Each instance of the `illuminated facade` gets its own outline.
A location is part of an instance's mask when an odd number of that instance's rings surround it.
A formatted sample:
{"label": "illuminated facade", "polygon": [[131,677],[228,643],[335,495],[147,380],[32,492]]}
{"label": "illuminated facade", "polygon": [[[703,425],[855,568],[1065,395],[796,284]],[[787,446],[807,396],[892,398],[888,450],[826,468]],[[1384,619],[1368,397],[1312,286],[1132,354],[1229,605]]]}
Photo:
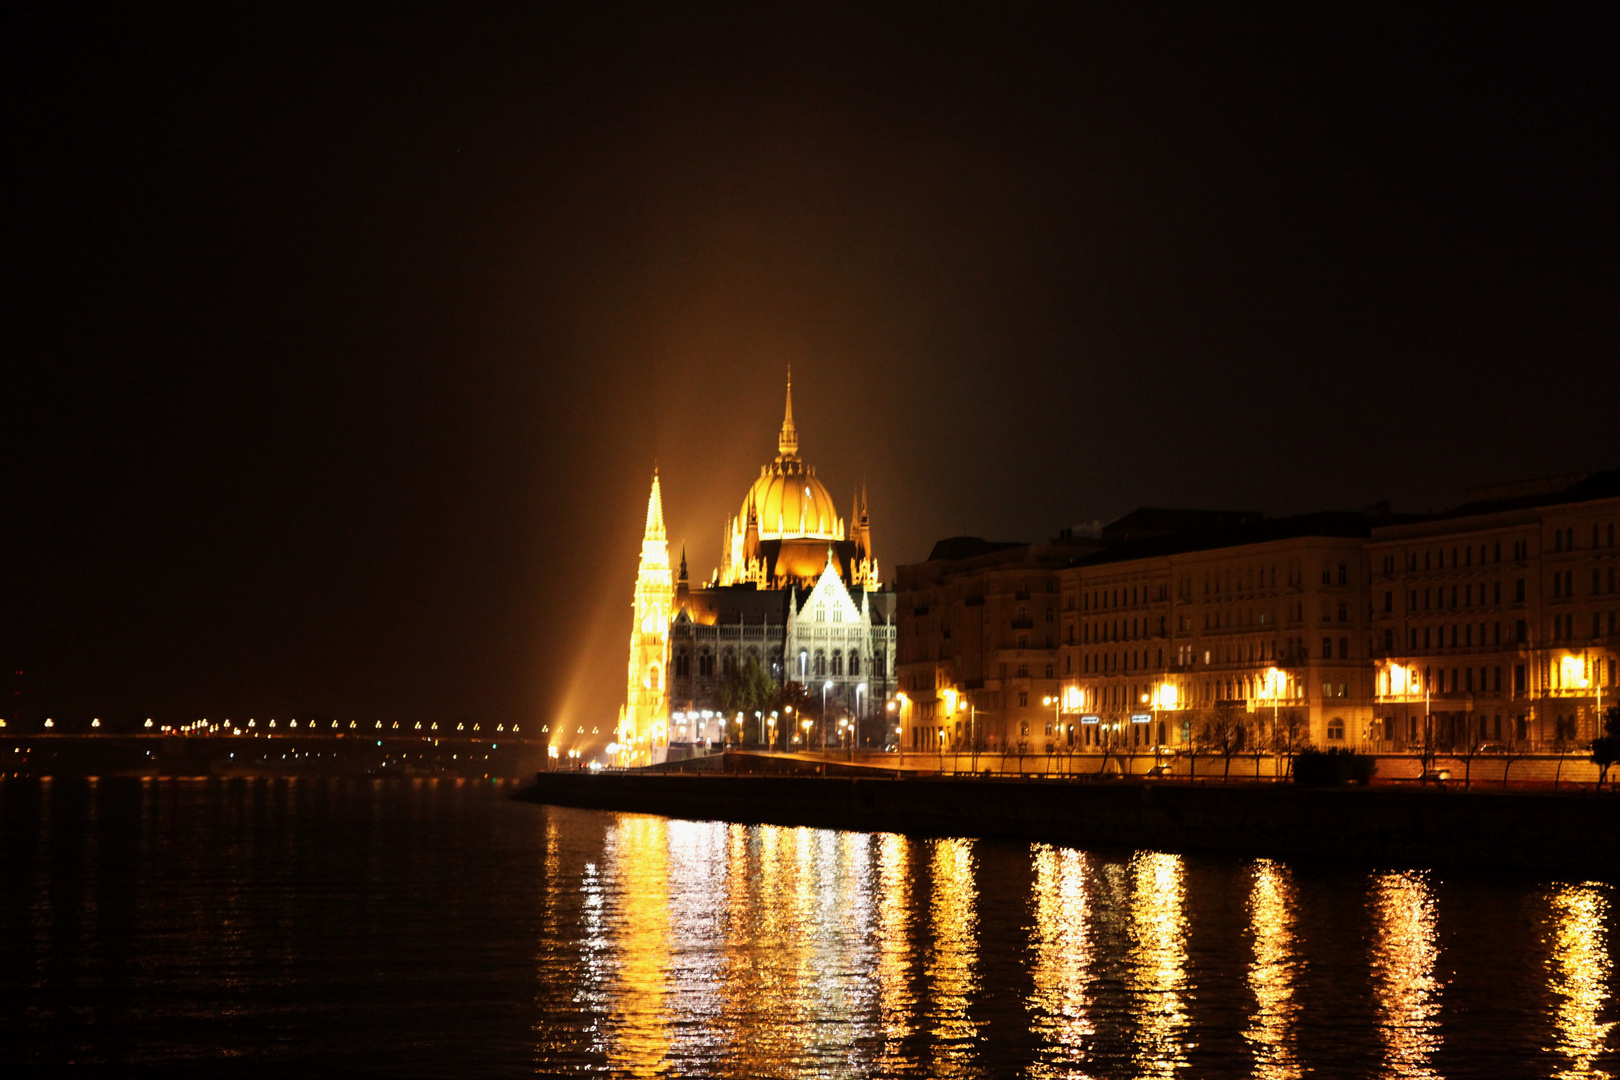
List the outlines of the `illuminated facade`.
{"label": "illuminated facade", "polygon": [[[651,508],[637,589],[636,630],[632,637],[630,695],[621,731],[641,740],[658,731],[651,759],[658,760],[670,744],[712,744],[741,735],[754,742],[762,726],[751,717],[744,732],[720,712],[724,683],[754,663],[775,683],[798,682],[807,688],[818,713],[824,700],[828,717],[868,721],[880,715],[893,687],[894,595],[881,588],[865,491],[856,492],[849,520],[838,516],[826,487],[800,456],[789,382],[775,460],[765,465],[743,498],[739,514],[725,523],[720,564],[705,585],[691,583],[684,549],[672,584],[659,504],[655,555]],[[654,700],[651,674],[655,666],[664,679]],[[664,621],[656,630],[644,630],[659,610]],[[791,734],[782,722],[783,742]],[[660,498],[655,480],[653,502]]]}
{"label": "illuminated facade", "polygon": [[1616,666],[1620,656],[1620,552],[1615,531],[1620,524],[1620,473],[1604,473],[1477,489],[1458,510],[1418,522],[1374,530],[1368,550],[1374,576],[1371,600],[1376,715],[1367,739],[1388,750],[1507,748],[1547,751],[1584,745],[1599,733],[1599,704],[1614,704],[1620,689]]}
{"label": "illuminated facade", "polygon": [[1444,514],[1326,513],[1268,521],[1262,515],[1140,510],[1104,528],[1091,548],[1064,536],[1050,545],[990,544],[969,537],[941,541],[928,562],[898,568],[903,749],[1032,753],[1208,751],[1212,725],[1241,726],[1247,745],[1341,747],[1377,752],[1551,752],[1579,750],[1600,733],[1601,711],[1620,699],[1620,472],[1603,472],[1472,491],[1465,505]]}
{"label": "illuminated facade", "polygon": [[1367,661],[1365,544],[1373,519],[1361,514],[1325,514],[1117,543],[1061,572],[1063,603],[1061,740],[1066,746],[1095,751],[1106,745],[1129,749],[1185,749],[1222,715],[1268,739],[1285,714],[1297,722],[1301,738],[1322,747],[1354,742],[1370,717],[1371,677]]}
{"label": "illuminated facade", "polygon": [[622,708],[616,735],[623,759],[637,764],[654,760],[667,743],[666,683],[668,666],[670,621],[673,599],[673,591],[662,507],[660,480],[655,472],[649,499],[633,607],[633,621],[630,640],[626,704]]}
{"label": "illuminated facade", "polygon": [[989,543],[972,537],[957,537],[937,543],[926,562],[898,567],[895,587],[902,633],[897,666],[900,690],[899,743],[903,750],[960,750],[1043,752],[1055,740],[1053,698],[1058,692],[1058,569],[1092,548],[1068,544]]}

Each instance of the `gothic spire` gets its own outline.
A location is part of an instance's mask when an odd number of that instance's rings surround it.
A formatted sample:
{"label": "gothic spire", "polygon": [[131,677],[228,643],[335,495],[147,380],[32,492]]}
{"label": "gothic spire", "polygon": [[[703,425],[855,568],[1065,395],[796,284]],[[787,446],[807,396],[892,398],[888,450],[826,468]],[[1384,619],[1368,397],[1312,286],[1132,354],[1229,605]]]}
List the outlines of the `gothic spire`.
{"label": "gothic spire", "polygon": [[792,412],[791,383],[791,365],[788,371],[785,416],[779,437],[779,454],[785,457],[797,457],[798,440]]}
{"label": "gothic spire", "polygon": [[655,468],[647,511],[644,537],[644,541],[654,541],[663,542],[666,538],[661,499],[661,490],[659,477]]}

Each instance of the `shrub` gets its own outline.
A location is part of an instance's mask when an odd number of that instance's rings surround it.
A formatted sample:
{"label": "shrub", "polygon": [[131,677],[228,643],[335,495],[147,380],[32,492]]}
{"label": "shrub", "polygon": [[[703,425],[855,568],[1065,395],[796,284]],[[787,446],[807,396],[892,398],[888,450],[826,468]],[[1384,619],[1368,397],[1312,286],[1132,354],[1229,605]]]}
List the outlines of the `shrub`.
{"label": "shrub", "polygon": [[1324,751],[1309,749],[1303,751],[1294,759],[1293,778],[1296,783],[1308,786],[1334,786],[1354,783],[1364,785],[1369,782],[1375,770],[1375,761],[1371,756],[1360,754],[1348,749],[1334,748]]}

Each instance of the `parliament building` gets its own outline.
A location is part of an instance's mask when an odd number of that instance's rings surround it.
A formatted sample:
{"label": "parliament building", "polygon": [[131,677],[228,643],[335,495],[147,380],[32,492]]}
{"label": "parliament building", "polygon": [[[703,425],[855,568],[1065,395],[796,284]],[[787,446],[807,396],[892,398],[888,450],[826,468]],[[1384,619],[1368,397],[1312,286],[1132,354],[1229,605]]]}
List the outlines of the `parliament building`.
{"label": "parliament building", "polygon": [[[776,684],[797,683],[808,690],[817,723],[847,719],[864,738],[881,746],[885,736],[884,706],[894,690],[895,594],[882,588],[865,491],[855,493],[849,518],[841,518],[825,485],[800,456],[789,381],[775,459],[763,465],[723,532],[721,564],[705,583],[691,583],[684,549],[672,575],[658,475],[653,475],[634,601],[626,702],[616,732],[621,764],[647,764],[742,736],[753,742],[762,730],[750,717],[741,732],[721,711],[722,686],[753,663]],[[792,745],[784,722],[777,745]]]}

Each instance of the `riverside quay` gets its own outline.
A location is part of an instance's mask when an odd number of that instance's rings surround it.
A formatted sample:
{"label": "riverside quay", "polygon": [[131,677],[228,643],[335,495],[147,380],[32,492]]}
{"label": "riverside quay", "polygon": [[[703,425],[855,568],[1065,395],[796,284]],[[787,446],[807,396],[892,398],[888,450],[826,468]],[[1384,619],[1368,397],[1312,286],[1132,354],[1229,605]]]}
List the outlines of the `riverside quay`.
{"label": "riverside quay", "polygon": [[1383,777],[1417,776],[1441,755],[1464,758],[1477,778],[1576,779],[1582,764],[1573,758],[1599,734],[1603,710],[1616,703],[1620,470],[1469,490],[1464,504],[1443,513],[1336,512],[1275,519],[1249,512],[1138,510],[1086,537],[1066,531],[1047,543],[997,543],[964,536],[938,542],[928,560],[897,569],[898,740],[903,754],[989,755],[992,769],[1013,755],[1095,756],[1126,770],[1225,769],[1236,775],[1275,774],[1298,749],[1340,747],[1395,758],[1378,766]]}

